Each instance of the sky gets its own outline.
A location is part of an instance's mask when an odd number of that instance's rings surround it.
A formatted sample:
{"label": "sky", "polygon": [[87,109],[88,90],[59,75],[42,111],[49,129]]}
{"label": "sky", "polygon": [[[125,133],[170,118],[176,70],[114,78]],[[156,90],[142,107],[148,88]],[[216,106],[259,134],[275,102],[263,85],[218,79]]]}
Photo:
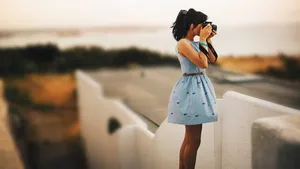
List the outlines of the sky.
{"label": "sky", "polygon": [[0,0],[0,29],[24,29],[47,28],[87,27],[96,26],[111,26],[134,25],[138,26],[157,25],[163,25],[170,26],[175,20],[179,10],[191,8],[201,11],[208,15],[210,20],[219,25],[243,25],[261,23],[287,23],[296,21],[300,22],[300,0],[104,0],[15,0]]}

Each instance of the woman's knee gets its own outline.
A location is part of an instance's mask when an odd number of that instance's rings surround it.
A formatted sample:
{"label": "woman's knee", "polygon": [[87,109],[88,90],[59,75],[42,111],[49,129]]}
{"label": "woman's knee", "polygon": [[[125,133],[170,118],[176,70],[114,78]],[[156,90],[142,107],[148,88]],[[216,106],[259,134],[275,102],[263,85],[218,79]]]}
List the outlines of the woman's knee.
{"label": "woman's knee", "polygon": [[186,145],[187,144],[190,146],[197,148],[200,146],[201,142],[201,135],[199,134],[194,133],[193,135],[192,133],[187,136],[187,141]]}
{"label": "woman's knee", "polygon": [[198,126],[187,126],[186,136],[187,138],[187,144],[188,144],[193,147],[198,148],[200,146],[201,140],[201,135],[202,125]]}
{"label": "woman's knee", "polygon": [[201,142],[201,137],[199,136],[191,136],[190,138],[189,136],[188,143],[189,145],[193,147],[198,148],[200,146]]}

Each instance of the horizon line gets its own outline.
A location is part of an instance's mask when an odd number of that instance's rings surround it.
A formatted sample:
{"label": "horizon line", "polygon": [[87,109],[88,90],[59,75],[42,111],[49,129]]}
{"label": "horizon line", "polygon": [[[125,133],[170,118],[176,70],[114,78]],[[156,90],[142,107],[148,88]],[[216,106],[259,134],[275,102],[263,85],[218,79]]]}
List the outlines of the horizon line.
{"label": "horizon line", "polygon": [[[52,27],[46,27],[26,28],[0,28],[0,33],[3,32],[25,32],[52,31],[72,30],[73,31],[89,30],[98,29],[148,29],[146,28],[152,29],[169,28],[173,25],[169,24],[147,24],[149,25],[143,24],[130,24],[116,25],[112,24],[110,25],[96,25],[82,26],[84,25],[78,26],[72,26],[66,27],[62,26]],[[283,23],[277,22],[266,22],[250,23],[248,24],[244,23],[235,25],[233,24],[223,24],[223,27],[235,27],[254,26],[265,25],[269,25],[294,24],[299,24],[300,26],[300,21],[295,21],[291,22],[284,22]]]}

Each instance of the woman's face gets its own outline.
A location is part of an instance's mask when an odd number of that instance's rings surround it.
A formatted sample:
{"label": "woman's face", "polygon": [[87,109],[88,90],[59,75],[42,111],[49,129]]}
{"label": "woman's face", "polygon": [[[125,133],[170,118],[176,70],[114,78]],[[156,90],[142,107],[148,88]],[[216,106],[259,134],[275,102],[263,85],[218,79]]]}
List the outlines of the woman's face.
{"label": "woman's face", "polygon": [[199,35],[200,33],[201,28],[202,24],[198,24],[195,28],[193,23],[192,26],[193,24],[192,29],[193,27],[192,31],[194,34],[195,35]]}

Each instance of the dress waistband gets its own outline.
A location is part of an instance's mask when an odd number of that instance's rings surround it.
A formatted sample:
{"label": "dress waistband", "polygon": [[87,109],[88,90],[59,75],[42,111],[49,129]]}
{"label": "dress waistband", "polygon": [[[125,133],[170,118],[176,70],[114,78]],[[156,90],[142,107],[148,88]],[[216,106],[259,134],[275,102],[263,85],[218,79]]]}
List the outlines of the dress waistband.
{"label": "dress waistband", "polygon": [[202,72],[192,73],[189,74],[185,73],[184,72],[183,76],[191,76],[200,74],[201,75],[205,74],[205,71]]}

